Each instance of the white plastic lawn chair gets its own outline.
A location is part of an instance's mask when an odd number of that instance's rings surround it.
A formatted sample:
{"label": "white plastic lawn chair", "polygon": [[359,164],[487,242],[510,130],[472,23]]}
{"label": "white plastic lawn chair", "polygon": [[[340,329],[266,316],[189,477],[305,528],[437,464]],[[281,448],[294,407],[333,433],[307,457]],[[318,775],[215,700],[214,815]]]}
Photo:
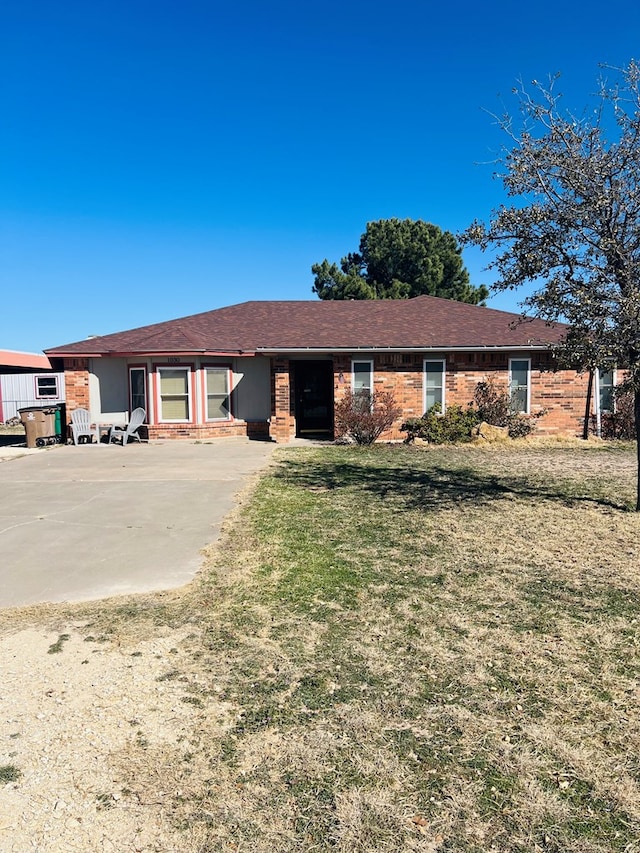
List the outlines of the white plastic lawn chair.
{"label": "white plastic lawn chair", "polygon": [[96,436],[96,441],[99,441],[99,433],[97,425],[91,426],[90,413],[86,408],[77,408],[71,412],[71,428],[74,445],[78,445],[80,437],[89,436],[89,443],[91,443],[93,434]]}
{"label": "white plastic lawn chair", "polygon": [[141,441],[138,431],[145,419],[146,413],[143,408],[136,408],[132,413],[129,423],[125,427],[117,426],[113,426],[109,433],[108,439],[109,443],[118,438],[122,441],[122,446],[126,445],[129,439],[133,439],[139,442]]}

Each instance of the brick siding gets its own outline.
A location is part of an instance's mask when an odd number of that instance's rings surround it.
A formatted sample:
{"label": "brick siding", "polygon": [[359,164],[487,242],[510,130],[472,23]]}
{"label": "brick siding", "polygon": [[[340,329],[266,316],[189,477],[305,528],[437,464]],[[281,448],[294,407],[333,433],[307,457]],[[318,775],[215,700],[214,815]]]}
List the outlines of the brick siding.
{"label": "brick siding", "polygon": [[90,409],[89,390],[88,358],[74,358],[72,359],[65,359],[64,367],[65,371],[65,391],[66,411],[68,422],[70,422],[70,415],[73,410],[79,408]]}
{"label": "brick siding", "polygon": [[[588,375],[568,370],[553,372],[553,362],[549,353],[490,353],[472,352],[427,356],[434,359],[446,358],[446,404],[465,407],[472,402],[477,384],[491,378],[506,391],[508,387],[509,358],[531,358],[531,416],[544,410],[544,414],[535,420],[536,432],[543,434],[581,435],[587,391]],[[374,391],[387,391],[392,393],[402,412],[392,428],[383,434],[380,440],[401,440],[406,436],[399,428],[405,419],[423,415],[423,367],[425,356],[421,354],[388,353],[374,355]],[[340,353],[333,357],[334,391],[334,403],[340,402],[351,383],[352,355]],[[280,420],[282,427],[276,436],[272,427],[272,436],[279,441],[286,441],[294,434],[295,426],[293,415],[292,388],[288,396],[283,390],[278,399],[279,403],[287,406],[287,417]],[[289,433],[285,434],[287,422]]]}
{"label": "brick siding", "polygon": [[164,424],[148,425],[148,435],[150,440],[177,440],[184,439],[201,440],[225,437],[246,437],[263,440],[269,438],[269,425],[267,421],[257,422],[232,421],[226,422],[199,424]]}
{"label": "brick siding", "polygon": [[78,408],[90,409],[90,397],[88,363],[88,358],[73,358],[64,360],[65,388],[65,402],[64,415],[66,423],[62,433],[66,440],[70,435],[71,413]]}
{"label": "brick siding", "polygon": [[[588,375],[569,370],[553,371],[552,357],[546,353],[487,353],[474,352],[446,354],[445,399],[447,405],[467,406],[473,400],[476,387],[479,382],[493,379],[500,388],[508,389],[509,358],[531,358],[531,416],[544,410],[544,414],[535,420],[536,432],[540,434],[581,435],[584,419],[588,379]],[[402,410],[402,416],[394,424],[392,429],[383,434],[382,440],[397,440],[406,437],[399,429],[404,419],[423,415],[423,354],[390,354],[375,354],[374,361],[374,391],[391,391]],[[334,390],[336,403],[343,397],[346,389],[351,387],[351,357],[340,354],[334,358]],[[436,360],[445,356],[435,354],[426,358]]]}
{"label": "brick siding", "polygon": [[290,361],[286,358],[274,358],[272,364],[271,378],[272,384],[272,398],[271,438],[277,442],[286,443],[293,437],[295,430],[295,420],[293,414],[293,373],[290,369]]}
{"label": "brick siding", "polygon": [[[544,414],[535,420],[536,433],[541,434],[581,435],[584,421],[588,376],[571,370],[553,371],[550,356],[533,353],[531,357],[531,416],[544,410]],[[458,405],[464,408],[473,401],[475,389],[479,382],[493,379],[498,386],[508,390],[509,358],[527,358],[529,354],[515,353],[457,353],[446,356],[446,406]],[[389,432],[382,435],[382,440],[396,440],[404,437],[399,428],[405,418],[423,415],[423,355],[416,355],[414,364],[396,366],[385,361],[385,356],[376,357],[374,365],[374,390],[391,391],[404,413]]]}

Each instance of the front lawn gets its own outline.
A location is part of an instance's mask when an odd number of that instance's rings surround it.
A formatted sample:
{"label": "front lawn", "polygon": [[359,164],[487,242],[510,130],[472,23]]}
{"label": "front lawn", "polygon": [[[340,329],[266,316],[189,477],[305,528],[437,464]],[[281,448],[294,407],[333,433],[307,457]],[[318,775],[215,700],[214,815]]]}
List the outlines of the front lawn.
{"label": "front lawn", "polygon": [[163,787],[168,816],[180,825],[199,853],[214,851],[377,853],[381,851],[553,851],[557,853],[640,850],[640,515],[633,513],[634,450],[613,445],[539,447],[534,445],[497,451],[470,447],[424,450],[405,447],[285,449],[277,452],[276,463],[232,521],[199,584],[171,609],[132,609],[121,628],[151,617],[176,625],[191,621],[195,627],[168,677],[185,681],[185,699],[200,708],[199,727],[179,758],[132,763],[132,784]]}

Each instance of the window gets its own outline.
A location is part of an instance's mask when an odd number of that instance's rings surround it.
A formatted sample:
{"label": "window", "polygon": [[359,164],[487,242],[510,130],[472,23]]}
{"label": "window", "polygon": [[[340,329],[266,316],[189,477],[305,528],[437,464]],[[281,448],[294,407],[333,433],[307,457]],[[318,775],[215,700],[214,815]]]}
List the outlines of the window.
{"label": "window", "polygon": [[600,412],[613,412],[615,408],[614,392],[615,382],[614,370],[611,368],[607,369],[600,369],[598,375],[599,401]]}
{"label": "window", "polygon": [[54,375],[35,376],[36,388],[36,398],[56,398],[59,396],[58,383],[58,377]]}
{"label": "window", "polygon": [[130,398],[130,403],[131,411],[137,408],[143,408],[148,415],[146,396],[146,369],[142,367],[129,367]]}
{"label": "window", "polygon": [[530,359],[510,359],[509,364],[509,375],[511,406],[513,413],[523,413],[528,414],[530,409],[529,403],[530,393]]}
{"label": "window", "polygon": [[160,421],[190,421],[189,368],[185,367],[172,368],[158,367],[160,402]]}
{"label": "window", "polygon": [[229,385],[229,370],[225,367],[208,367],[206,371],[206,416],[207,420],[228,420],[230,416]]}
{"label": "window", "polygon": [[443,412],[445,408],[445,377],[446,363],[444,359],[436,360],[424,360],[424,412],[429,411],[434,405],[438,404]]}
{"label": "window", "polygon": [[355,395],[370,395],[373,391],[373,361],[369,360],[365,361],[352,361],[352,390]]}

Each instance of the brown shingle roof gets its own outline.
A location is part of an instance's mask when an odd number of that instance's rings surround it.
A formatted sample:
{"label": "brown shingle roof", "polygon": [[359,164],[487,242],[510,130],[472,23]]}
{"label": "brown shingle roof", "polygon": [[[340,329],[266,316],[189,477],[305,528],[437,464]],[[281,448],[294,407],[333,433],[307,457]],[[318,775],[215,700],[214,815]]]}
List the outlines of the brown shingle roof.
{"label": "brown shingle roof", "polygon": [[560,325],[550,327],[541,319],[519,323],[520,315],[429,296],[421,296],[408,300],[353,301],[251,301],[174,320],[98,337],[45,350],[51,356],[76,355],[182,353],[245,353],[280,350],[432,349],[543,346],[558,340],[565,329]]}

